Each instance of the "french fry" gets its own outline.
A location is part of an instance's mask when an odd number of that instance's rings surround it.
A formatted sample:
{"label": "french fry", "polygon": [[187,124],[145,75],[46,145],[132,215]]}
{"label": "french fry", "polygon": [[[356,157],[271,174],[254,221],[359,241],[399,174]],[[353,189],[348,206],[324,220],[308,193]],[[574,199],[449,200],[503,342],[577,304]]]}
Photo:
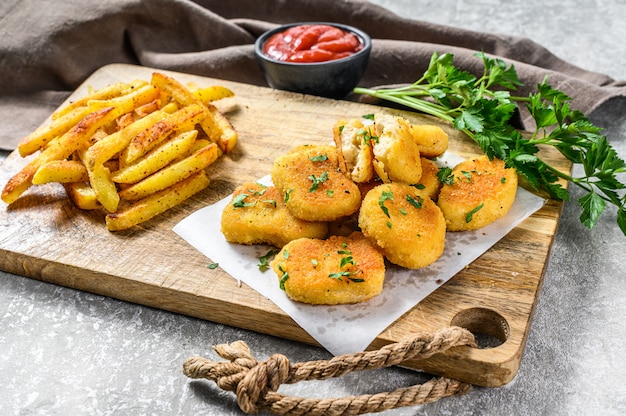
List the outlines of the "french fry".
{"label": "french fry", "polygon": [[68,195],[72,201],[79,209],[88,210],[96,210],[102,208],[101,204],[99,203],[93,190],[87,183],[81,182],[72,182],[63,184]]}
{"label": "french fry", "polygon": [[226,117],[214,106],[209,104],[207,107],[211,116],[208,120],[212,121],[214,125],[211,125],[212,131],[216,131],[220,134],[210,138],[218,144],[223,152],[227,153],[233,150],[236,145],[238,138],[238,134]]}
{"label": "french fry", "polygon": [[156,216],[181,203],[207,187],[210,182],[205,172],[203,170],[161,191],[136,202],[124,209],[114,213],[108,214],[105,219],[106,224],[108,231],[117,231],[127,229],[146,221]]}
{"label": "french fry", "polygon": [[151,151],[134,163],[112,173],[111,178],[114,182],[127,184],[136,183],[167,165],[174,160],[188,152],[195,142],[198,133],[196,129],[182,133],[171,140],[167,141]]}
{"label": "french fry", "polygon": [[181,109],[169,115],[163,120],[158,121],[144,132],[134,137],[120,156],[120,162],[122,166],[126,166],[134,162],[164,140],[171,133],[177,130],[182,131],[190,130],[199,122],[204,118],[205,114],[201,105],[192,104]]}
{"label": "french fry", "polygon": [[195,153],[188,157],[164,168],[127,188],[120,191],[119,196],[123,199],[129,201],[135,201],[162,190],[199,171],[203,170],[217,159],[219,152],[217,145],[212,142],[209,146],[202,148]]}
{"label": "french fry", "polygon": [[197,97],[200,101],[204,103],[205,105],[211,102],[230,97],[234,96],[234,92],[226,87],[217,85],[218,86],[211,86],[194,90],[193,95]]}
{"label": "french fry", "polygon": [[106,100],[89,100],[87,103],[88,108],[93,111],[108,107],[114,107],[119,109],[122,114],[128,113],[158,98],[159,92],[154,86],[148,84],[137,88],[126,94]]}
{"label": "french fry", "polygon": [[111,84],[102,88],[89,92],[87,95],[64,106],[55,111],[51,116],[52,121],[62,117],[67,113],[70,112],[79,107],[86,107],[89,100],[106,100],[123,95],[127,94],[137,87],[148,84],[147,82],[142,80],[136,80],[129,84],[121,82]]}
{"label": "french fry", "polygon": [[89,113],[88,107],[77,107],[52,121],[50,124],[43,125],[22,139],[18,145],[18,151],[22,157],[32,154],[44,147],[53,139],[64,134]]}
{"label": "french fry", "polygon": [[169,104],[160,110],[154,112],[140,119],[120,130],[98,141],[87,150],[85,163],[88,168],[92,165],[105,162],[124,150],[135,136],[148,128],[162,118],[166,117],[166,114],[173,112],[178,108],[175,104]]}
{"label": "french fry", "polygon": [[186,157],[211,144],[212,142],[206,139],[196,139],[191,148],[190,148],[188,152],[189,153],[184,156]]}
{"label": "french fry", "polygon": [[143,131],[150,129],[152,125],[159,122],[160,118],[166,117],[169,111],[173,111],[177,107],[173,105],[153,113],[102,139],[89,148],[85,153],[84,160],[88,173],[90,183],[100,204],[109,212],[116,212],[120,200],[115,183],[111,180],[111,173],[110,169],[104,166],[104,163],[126,148],[132,139]]}
{"label": "french fry", "polygon": [[[111,231],[126,229],[154,217],[176,205],[208,186],[210,182],[205,169],[226,151],[231,151],[238,138],[230,123],[211,102],[234,95],[230,89],[222,86],[213,86],[204,88],[184,87],[177,80],[155,72],[150,82],[138,80],[128,83],[116,83],[97,90],[90,89],[85,96],[64,106],[53,113],[50,122],[20,140],[19,151],[22,156],[32,156],[23,168],[8,181],[1,193],[2,200],[9,204],[15,202],[30,186],[54,182],[62,184],[68,196],[79,209],[104,211],[107,229]],[[199,138],[200,131],[207,133]]]}
{"label": "french fry", "polygon": [[75,160],[53,160],[45,163],[40,166],[35,173],[32,179],[32,184],[37,185],[54,182],[62,183],[79,182],[84,182],[88,180],[88,175],[87,170],[82,162]]}
{"label": "french fry", "polygon": [[151,80],[151,84],[163,91],[175,101],[184,106],[195,104],[203,105],[206,115],[204,119],[199,124],[210,140],[218,144],[223,152],[226,153],[232,150],[236,144],[237,140],[237,133],[223,115],[218,110],[214,105],[203,103],[200,99],[176,80],[161,73],[153,73]]}
{"label": "french fry", "polygon": [[120,199],[115,183],[110,178],[111,174],[110,170],[102,164],[97,164],[87,170],[90,184],[94,192],[97,199],[104,208],[109,212],[114,212],[117,210]]}
{"label": "french fry", "polygon": [[32,179],[39,167],[48,161],[66,159],[83,145],[88,142],[92,135],[103,125],[111,122],[120,115],[119,110],[112,107],[108,107],[89,114],[62,136],[55,140],[30,162],[18,173],[9,179],[2,192],[2,200],[9,204],[15,202],[32,184]]}

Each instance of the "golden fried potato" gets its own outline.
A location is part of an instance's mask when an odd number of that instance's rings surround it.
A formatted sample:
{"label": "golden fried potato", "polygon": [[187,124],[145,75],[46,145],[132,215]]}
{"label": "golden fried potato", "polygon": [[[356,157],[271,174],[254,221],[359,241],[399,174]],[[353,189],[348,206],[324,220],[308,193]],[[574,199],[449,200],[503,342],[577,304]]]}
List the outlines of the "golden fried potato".
{"label": "golden fried potato", "polygon": [[421,196],[430,198],[434,201],[436,201],[442,185],[437,175],[440,169],[437,166],[432,160],[422,157],[421,159],[422,175],[419,183],[412,185],[419,190]]}
{"label": "golden fried potato", "polygon": [[352,214],[357,211],[360,205],[361,197],[358,186],[339,171],[337,154],[335,146],[329,145],[306,145],[299,146],[287,153],[275,159],[271,172],[273,182],[277,189],[285,196],[286,206],[295,217],[309,221],[332,221]]}
{"label": "golden fried potato", "polygon": [[238,139],[238,135],[229,120],[222,114],[218,110],[215,106],[210,103],[206,103],[179,82],[173,78],[161,73],[153,73],[150,83],[161,90],[165,96],[171,97],[171,99],[183,106],[188,106],[193,104],[202,105],[205,117],[200,121],[200,125],[211,141],[217,143],[223,153],[229,153],[235,146]]}
{"label": "golden fried potato", "polygon": [[412,136],[417,144],[420,151],[420,156],[428,158],[435,158],[441,156],[447,150],[449,141],[447,133],[440,127],[435,125],[410,125],[410,131]]}
{"label": "golden fried potato", "polygon": [[342,172],[349,178],[357,183],[362,183],[370,181],[374,178],[373,153],[371,143],[372,135],[369,126],[364,126],[362,122],[357,119],[347,120],[339,119],[333,127],[333,137],[337,150],[339,165]]}
{"label": "golden fried potato", "polygon": [[381,249],[385,257],[392,263],[410,269],[418,269],[429,265],[438,259],[443,252],[445,243],[446,223],[441,211],[430,198],[421,196],[418,190],[413,186],[397,183],[381,184],[368,192],[363,201],[359,215],[359,225],[366,236]]}
{"label": "golden fried potato", "polygon": [[74,204],[79,208],[85,210],[92,210],[101,209],[102,207],[97,199],[94,191],[88,183],[80,182],[72,182],[63,184],[68,195]]}
{"label": "golden fried potato", "polygon": [[111,122],[121,114],[118,110],[112,107],[108,107],[89,114],[63,135],[50,142],[48,146],[7,182],[2,192],[2,200],[9,204],[15,202],[32,184],[32,179],[40,166],[49,161],[56,160],[66,159],[81,147],[85,145],[96,131],[103,125]]}
{"label": "golden fried potato", "polygon": [[375,138],[371,140],[373,147],[374,160],[373,164],[376,172],[383,182],[398,182],[410,184],[418,183],[421,177],[420,153],[416,143],[411,134],[409,125],[403,118],[390,115],[377,113],[374,117],[374,123]]}
{"label": "golden fried potato", "polygon": [[366,301],[382,292],[385,274],[385,265],[383,256],[373,244],[358,231],[347,237],[332,236],[325,240],[304,238],[295,240],[285,245],[270,264],[277,275],[281,286],[291,300],[312,304],[351,304]]}
{"label": "golden fried potato", "polygon": [[518,178],[514,169],[505,167],[504,162],[498,159],[489,160],[488,156],[480,156],[461,162],[452,170],[453,180],[451,184],[443,184],[438,199],[438,204],[442,211],[449,231],[460,231],[477,229],[485,226],[504,216],[510,209],[515,199],[518,182]]}
{"label": "golden fried potato", "polygon": [[[32,185],[54,182],[63,184],[70,199],[81,209],[107,211],[106,226],[110,231],[124,229],[144,221],[172,207],[208,185],[209,180],[204,169],[223,153],[219,146],[231,151],[238,136],[229,121],[209,102],[234,95],[230,89],[220,86],[191,90],[165,74],[154,73],[150,82],[139,80],[128,83],[116,83],[97,90],[90,88],[86,95],[63,106],[53,113],[49,122],[22,139],[19,145],[20,155],[25,156],[41,151],[5,184],[1,196],[3,201],[11,205]],[[198,123],[212,140],[198,139]],[[138,201],[131,205],[121,199],[122,195],[126,201]]]}
{"label": "golden fried potato", "polygon": [[78,107],[71,111],[64,114],[50,123],[42,125],[33,132],[21,139],[18,145],[18,151],[22,157],[32,154],[44,147],[55,138],[63,135],[73,127],[89,113],[88,107]]}
{"label": "golden fried potato", "polygon": [[35,173],[32,179],[32,184],[36,185],[53,182],[63,183],[80,182],[86,182],[88,179],[88,174],[86,169],[82,162],[75,160],[70,160],[65,159],[61,160],[55,160],[47,162],[40,166]]}
{"label": "golden fried potato", "polygon": [[161,191],[135,202],[131,205],[123,209],[107,215],[105,220],[108,231],[117,231],[127,229],[146,221],[156,216],[181,203],[204,189],[209,185],[210,181],[205,172],[203,170]]}
{"label": "golden fried potato", "polygon": [[160,144],[173,132],[182,132],[190,130],[199,122],[203,119],[205,115],[202,107],[198,105],[190,105],[170,114],[166,114],[165,118],[158,121],[143,132],[135,136],[121,154],[120,159],[122,166],[126,166],[132,163]]}
{"label": "golden fried potato", "polygon": [[140,181],[120,191],[119,194],[120,198],[130,201],[135,201],[146,197],[149,195],[171,186],[185,178],[189,177],[197,172],[202,171],[217,159],[219,155],[219,151],[218,147],[215,143],[211,143],[210,145],[200,149],[193,154],[183,159],[169,165]]}
{"label": "golden fried potato", "polygon": [[248,182],[237,187],[233,194],[230,202],[223,210],[221,220],[221,230],[227,241],[242,244],[270,244],[281,248],[290,241],[300,238],[325,238],[329,226],[324,222],[313,222],[301,220],[293,216],[286,207],[281,193],[274,186],[266,186],[253,182]]}
{"label": "golden fried potato", "polygon": [[192,130],[183,133],[163,143],[145,155],[134,163],[112,173],[111,178],[115,183],[136,183],[162,168],[191,149],[195,142],[197,135],[197,130]]}

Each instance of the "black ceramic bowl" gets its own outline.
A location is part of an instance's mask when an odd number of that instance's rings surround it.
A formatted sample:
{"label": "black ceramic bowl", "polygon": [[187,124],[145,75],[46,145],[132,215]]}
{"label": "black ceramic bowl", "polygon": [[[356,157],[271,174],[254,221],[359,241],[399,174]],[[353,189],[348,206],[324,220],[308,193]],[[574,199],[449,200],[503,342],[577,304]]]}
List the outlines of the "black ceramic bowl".
{"label": "black ceramic bowl", "polygon": [[[342,24],[323,22],[305,22],[303,23],[294,23],[280,26],[266,32],[257,39],[254,46],[255,54],[266,80],[270,87],[283,90],[332,98],[341,98],[348,94],[360,82],[368,63],[371,50],[371,38],[364,32],[356,28]],[[292,27],[300,25],[329,25],[353,33],[363,45],[361,50],[349,56],[343,58],[321,62],[309,63],[297,63],[281,61],[268,57],[264,52],[264,44],[271,36]]]}

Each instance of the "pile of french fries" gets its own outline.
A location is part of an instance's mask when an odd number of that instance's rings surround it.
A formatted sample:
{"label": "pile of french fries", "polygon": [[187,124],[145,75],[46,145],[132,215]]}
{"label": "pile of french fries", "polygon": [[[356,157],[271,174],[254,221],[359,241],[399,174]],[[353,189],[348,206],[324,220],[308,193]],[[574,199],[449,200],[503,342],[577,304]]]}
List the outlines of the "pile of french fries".
{"label": "pile of french fries", "polygon": [[12,204],[31,186],[54,182],[62,183],[75,206],[87,210],[104,210],[106,227],[111,231],[127,229],[150,219],[181,203],[209,185],[206,168],[223,154],[232,150],[237,142],[237,134],[231,123],[211,102],[234,95],[232,91],[222,86],[199,88],[188,87],[169,76],[155,72],[149,81],[137,80],[130,83],[117,83],[90,92],[84,97],[58,109],[51,117],[51,122],[42,126],[21,140],[18,146],[19,154],[24,157],[38,153],[33,159],[7,182],[0,197],[8,204]]}

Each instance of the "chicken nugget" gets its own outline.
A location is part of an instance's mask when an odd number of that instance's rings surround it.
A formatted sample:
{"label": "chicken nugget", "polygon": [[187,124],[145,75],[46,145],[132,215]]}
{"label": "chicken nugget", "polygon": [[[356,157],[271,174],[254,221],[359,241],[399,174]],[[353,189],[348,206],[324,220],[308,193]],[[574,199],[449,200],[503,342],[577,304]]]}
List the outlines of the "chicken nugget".
{"label": "chicken nugget", "polygon": [[351,304],[366,301],[382,292],[385,274],[385,265],[384,258],[377,248],[359,231],[347,236],[332,236],[325,240],[304,238],[292,241],[282,248],[270,264],[278,277],[280,286],[291,300],[312,304]]}
{"label": "chicken nugget", "polygon": [[221,220],[221,230],[227,241],[234,243],[251,245],[256,244],[269,244],[280,247],[295,239],[304,237],[315,238],[324,238],[329,230],[325,222],[309,222],[294,217],[285,206],[282,195],[275,187],[262,185],[254,182],[248,182],[237,187],[233,194],[231,201],[223,210]]}
{"label": "chicken nugget", "polygon": [[371,145],[372,135],[371,126],[365,126],[360,120],[356,119],[349,120],[339,119],[333,127],[333,135],[337,150],[340,169],[350,179],[357,183],[364,183],[370,181],[374,178],[373,153]]}
{"label": "chicken nugget", "polygon": [[515,199],[518,182],[517,172],[511,168],[506,168],[504,162],[498,159],[489,160],[487,156],[472,158],[460,163],[452,169],[451,181],[446,181],[442,187],[438,199],[438,204],[441,209],[446,220],[448,231],[455,231],[474,230],[485,226],[504,216],[510,209]]}
{"label": "chicken nugget", "polygon": [[372,140],[374,159],[373,165],[375,171],[383,182],[398,182],[410,184],[418,183],[421,177],[422,172],[420,160],[420,153],[416,143],[411,134],[409,124],[401,117],[376,113],[374,117],[374,128],[376,136]]}
{"label": "chicken nugget", "polygon": [[428,158],[435,158],[441,156],[448,148],[449,139],[447,134],[441,127],[434,125],[421,125],[411,125],[410,128],[411,133],[420,151],[420,156]]}
{"label": "chicken nugget", "polygon": [[339,170],[336,147],[332,145],[311,145],[300,146],[287,153],[275,159],[271,173],[272,180],[277,189],[282,193],[287,207],[295,217],[309,221],[333,221],[352,214],[358,210],[361,200],[360,192],[357,185]]}
{"label": "chicken nugget", "polygon": [[434,201],[436,201],[442,184],[438,177],[439,168],[437,166],[432,160],[422,157],[421,158],[422,174],[419,183],[412,185],[420,191],[420,195],[431,198]]}
{"label": "chicken nugget", "polygon": [[391,183],[380,185],[370,190],[363,200],[362,206],[359,214],[359,225],[366,236],[382,250],[384,256],[392,263],[410,269],[418,269],[429,265],[438,259],[443,252],[445,244],[446,224],[441,211],[430,198],[421,196],[418,190],[414,187],[406,184]]}

